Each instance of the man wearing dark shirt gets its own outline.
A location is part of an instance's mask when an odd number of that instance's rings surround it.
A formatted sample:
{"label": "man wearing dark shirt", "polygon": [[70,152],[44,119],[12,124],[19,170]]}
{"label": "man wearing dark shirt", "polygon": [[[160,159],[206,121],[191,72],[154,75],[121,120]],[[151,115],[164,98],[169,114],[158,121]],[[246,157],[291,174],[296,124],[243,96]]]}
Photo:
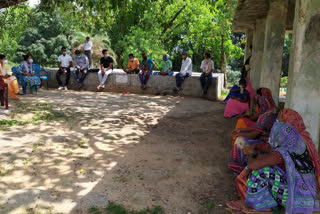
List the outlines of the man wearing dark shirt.
{"label": "man wearing dark shirt", "polygon": [[98,73],[100,83],[98,87],[97,88],[98,91],[102,91],[105,87],[105,83],[110,73],[111,74],[113,70],[113,62],[114,62],[112,58],[108,55],[108,50],[105,50],[105,48],[102,52],[103,56],[100,60],[101,68],[99,72]]}

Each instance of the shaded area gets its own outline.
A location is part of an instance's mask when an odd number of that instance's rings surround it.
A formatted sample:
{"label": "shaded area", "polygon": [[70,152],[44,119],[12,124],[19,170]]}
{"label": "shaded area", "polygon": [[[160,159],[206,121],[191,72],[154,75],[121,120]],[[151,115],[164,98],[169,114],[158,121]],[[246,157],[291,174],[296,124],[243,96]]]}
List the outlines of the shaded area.
{"label": "shaded area", "polygon": [[0,168],[7,173],[0,178],[0,213],[19,213],[32,210],[56,213],[86,213],[91,206],[104,207],[110,200],[119,203],[130,209],[142,209],[150,206],[159,205],[164,208],[165,213],[200,213],[204,211],[207,204],[214,202],[212,213],[227,213],[224,206],[225,202],[236,197],[232,176],[226,166],[231,146],[229,134],[234,124],[223,117],[223,105],[199,99],[175,97],[126,95],[106,93],[43,91],[37,95],[23,97],[24,102],[51,103],[54,109],[68,115],[67,119],[11,127],[1,132]]}

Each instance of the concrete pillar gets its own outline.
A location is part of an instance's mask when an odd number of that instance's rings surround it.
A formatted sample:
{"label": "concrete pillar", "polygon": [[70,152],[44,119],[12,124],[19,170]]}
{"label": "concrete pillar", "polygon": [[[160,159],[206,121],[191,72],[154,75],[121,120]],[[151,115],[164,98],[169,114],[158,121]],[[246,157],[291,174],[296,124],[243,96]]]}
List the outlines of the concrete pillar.
{"label": "concrete pillar", "polygon": [[264,18],[262,19],[257,19],[256,22],[255,30],[253,32],[253,37],[252,46],[253,44],[252,56],[250,62],[250,80],[251,84],[254,89],[258,89],[260,85],[260,80],[261,68],[263,57],[264,46],[265,32],[266,19]]}
{"label": "concrete pillar", "polygon": [[245,62],[250,55],[250,46],[252,45],[253,41],[253,30],[248,30],[246,34],[246,45],[245,49],[244,64]]}
{"label": "concrete pillar", "polygon": [[261,73],[260,86],[269,88],[272,92],[273,97],[275,102],[278,103],[279,97],[279,91],[281,75],[282,63],[283,50],[285,34],[288,6],[288,0],[269,0],[269,9],[266,20],[265,38],[264,45],[263,60]]}
{"label": "concrete pillar", "polygon": [[291,108],[300,113],[303,118],[307,128],[318,149],[319,143],[320,117],[320,68],[320,29],[319,25],[320,21],[320,0],[296,0],[296,5],[293,32],[293,41],[291,49],[291,55],[289,69],[289,77],[287,94],[286,105],[287,108]]}

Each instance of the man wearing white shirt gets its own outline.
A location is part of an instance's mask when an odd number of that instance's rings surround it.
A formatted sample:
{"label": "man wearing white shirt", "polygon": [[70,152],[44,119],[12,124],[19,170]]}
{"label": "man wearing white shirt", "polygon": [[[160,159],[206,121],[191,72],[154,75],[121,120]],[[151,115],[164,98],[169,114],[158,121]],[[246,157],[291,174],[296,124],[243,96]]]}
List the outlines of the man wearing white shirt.
{"label": "man wearing white shirt", "polygon": [[182,63],[180,72],[175,76],[176,78],[176,87],[173,89],[174,93],[179,92],[177,91],[181,90],[181,86],[184,80],[190,76],[192,75],[192,61],[188,56],[187,52],[183,52],[182,55]]}
{"label": "man wearing white shirt", "polygon": [[[72,66],[72,57],[66,53],[66,47],[62,47],[61,49],[62,55],[59,56],[58,61],[58,65],[59,69],[56,74],[56,78],[59,85],[59,90],[67,90],[67,85],[69,84],[70,76],[70,69]],[[60,78],[61,74],[62,75],[65,74],[66,74],[65,84],[63,84]]]}
{"label": "man wearing white shirt", "polygon": [[200,80],[202,88],[202,95],[206,95],[210,86],[211,86],[212,82],[212,73],[214,69],[214,63],[209,53],[206,53],[205,55],[205,59],[202,61],[201,66],[200,68],[202,73],[200,77]]}
{"label": "man wearing white shirt", "polygon": [[89,68],[93,67],[92,66],[92,53],[91,51],[93,44],[90,40],[90,37],[86,37],[86,40],[84,44],[83,43],[84,53],[88,58],[89,60]]}

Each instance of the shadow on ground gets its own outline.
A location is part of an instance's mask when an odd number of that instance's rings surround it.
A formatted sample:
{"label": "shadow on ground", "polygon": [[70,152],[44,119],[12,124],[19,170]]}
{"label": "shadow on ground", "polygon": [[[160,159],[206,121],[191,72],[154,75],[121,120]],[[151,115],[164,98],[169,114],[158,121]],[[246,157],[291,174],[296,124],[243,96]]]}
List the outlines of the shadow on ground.
{"label": "shadow on ground", "polygon": [[223,105],[213,102],[192,98],[149,96],[81,92],[42,91],[37,95],[23,97],[23,102],[51,103],[56,110],[71,117],[67,119],[12,127],[0,132],[1,136],[0,169],[3,173],[0,179],[0,213],[19,213],[36,210],[45,213],[86,213],[91,206],[104,207],[110,200],[119,203],[130,209],[140,209],[159,204],[168,214],[204,213],[208,204],[214,205],[210,213],[228,213],[225,209],[225,202],[236,197],[232,173],[226,167],[231,145],[230,132],[234,126],[234,121],[223,118]]}

